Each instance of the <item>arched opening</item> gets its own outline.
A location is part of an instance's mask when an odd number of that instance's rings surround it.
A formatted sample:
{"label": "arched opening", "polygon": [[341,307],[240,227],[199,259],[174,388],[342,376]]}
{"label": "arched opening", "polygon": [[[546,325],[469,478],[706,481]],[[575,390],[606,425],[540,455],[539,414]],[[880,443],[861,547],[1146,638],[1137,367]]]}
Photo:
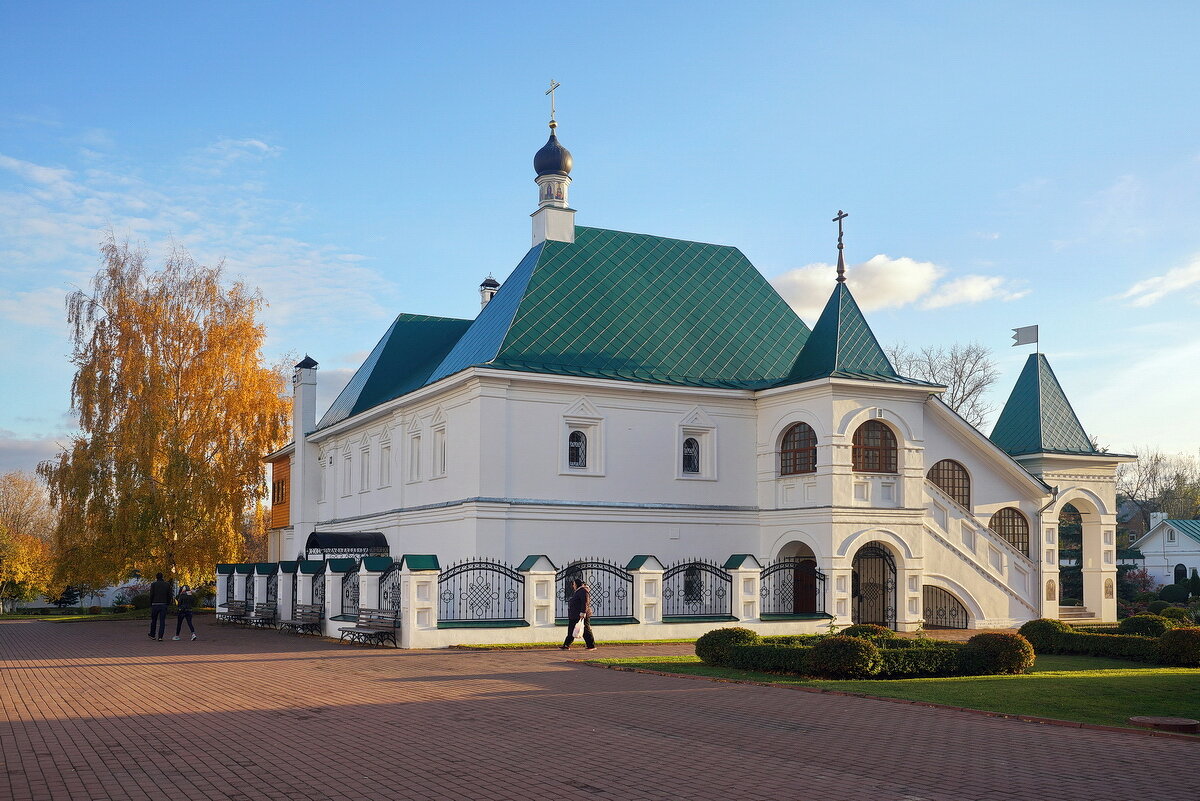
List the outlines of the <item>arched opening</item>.
{"label": "arched opening", "polygon": [[969,617],[966,607],[954,594],[943,588],[931,585],[923,585],[923,616],[925,628],[940,629],[967,629],[969,625]]}
{"label": "arched opening", "polygon": [[1186,566],[1183,563],[1175,565],[1173,573],[1174,581],[1177,584],[1186,582],[1188,579],[1188,574]]}
{"label": "arched opening", "polygon": [[587,438],[584,432],[578,430],[574,430],[570,432],[568,440],[568,463],[571,468],[587,468]]}
{"label": "arched opening", "polygon": [[927,478],[960,506],[970,510],[970,477],[963,465],[954,460],[945,459],[938,462],[928,471]]}
{"label": "arched opening", "polygon": [[685,474],[700,474],[700,445],[698,440],[692,436],[684,439],[682,447],[682,472]]}
{"label": "arched opening", "polygon": [[1030,556],[1030,541],[1028,521],[1020,511],[1012,507],[1004,507],[992,515],[988,525],[989,529],[1005,540],[1016,549],[1026,556]]}
{"label": "arched opening", "polygon": [[1115,597],[1107,597],[1105,579],[1116,579],[1115,531],[1106,531],[1099,500],[1080,491],[1068,493],[1060,509],[1058,530],[1060,559],[1060,605],[1083,606],[1090,614],[1111,620],[1116,619]]}
{"label": "arched opening", "polygon": [[851,591],[852,623],[871,623],[896,629],[896,601],[897,575],[895,558],[880,542],[872,542],[859,549],[852,562]]}
{"label": "arched opening", "polygon": [[817,441],[815,432],[807,423],[798,422],[788,428],[781,441],[779,453],[779,467],[780,475],[791,475],[816,472],[816,447]]}
{"label": "arched opening", "polygon": [[805,543],[793,541],[780,550],[777,564],[788,562],[787,575],[779,577],[781,591],[790,581],[791,591],[790,611],[794,614],[810,614],[824,611],[824,574],[817,569],[816,557],[812,549]]}
{"label": "arched opening", "polygon": [[857,428],[853,436],[852,453],[853,470],[857,472],[886,473],[897,473],[897,441],[891,429],[878,420],[869,420]]}
{"label": "arched opening", "polygon": [[1082,570],[1082,517],[1076,508],[1068,503],[1060,510],[1057,527],[1060,563],[1060,576],[1062,583],[1062,597],[1069,599],[1082,599],[1083,593]]}

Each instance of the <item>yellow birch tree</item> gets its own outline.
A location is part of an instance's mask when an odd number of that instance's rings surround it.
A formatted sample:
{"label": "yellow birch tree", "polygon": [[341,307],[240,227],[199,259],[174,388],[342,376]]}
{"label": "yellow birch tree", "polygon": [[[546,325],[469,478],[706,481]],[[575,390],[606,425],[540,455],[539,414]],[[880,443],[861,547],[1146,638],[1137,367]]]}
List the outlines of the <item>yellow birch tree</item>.
{"label": "yellow birch tree", "polygon": [[0,475],[0,602],[6,607],[17,601],[30,601],[49,590],[54,577],[55,561],[51,542],[55,526],[46,488],[34,475],[18,471]]}
{"label": "yellow birch tree", "polygon": [[144,253],[110,237],[102,246],[103,263],[88,291],[76,290],[66,300],[77,371],[72,386],[72,404],[79,417],[81,432],[58,457],[38,467],[50,486],[52,502],[59,508],[60,578],[96,587],[124,579],[135,570],[152,577],[157,571],[193,584],[211,575],[216,562],[240,561],[245,551],[242,520],[265,496],[265,467],[260,458],[286,442],[290,406],[282,374],[264,365],[261,352],[265,329],[255,318],[265,303],[260,293],[238,282],[225,286],[221,267],[199,266],[183,249],[174,250],[159,271],[148,270]]}

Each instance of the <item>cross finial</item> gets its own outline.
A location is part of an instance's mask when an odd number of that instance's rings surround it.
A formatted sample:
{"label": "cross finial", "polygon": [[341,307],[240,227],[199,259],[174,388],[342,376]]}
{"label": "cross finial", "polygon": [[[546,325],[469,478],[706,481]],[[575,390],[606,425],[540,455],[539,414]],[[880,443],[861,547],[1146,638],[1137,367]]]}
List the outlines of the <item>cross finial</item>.
{"label": "cross finial", "polygon": [[554,91],[562,85],[551,78],[548,90],[544,93],[550,97],[550,106],[551,110],[549,127],[553,129],[557,127],[557,124],[555,120],[555,102]]}
{"label": "cross finial", "polygon": [[831,220],[838,223],[838,249],[837,282],[841,283],[845,283],[845,266],[843,254],[843,228],[842,221],[849,215],[842,210],[838,210],[837,215]]}

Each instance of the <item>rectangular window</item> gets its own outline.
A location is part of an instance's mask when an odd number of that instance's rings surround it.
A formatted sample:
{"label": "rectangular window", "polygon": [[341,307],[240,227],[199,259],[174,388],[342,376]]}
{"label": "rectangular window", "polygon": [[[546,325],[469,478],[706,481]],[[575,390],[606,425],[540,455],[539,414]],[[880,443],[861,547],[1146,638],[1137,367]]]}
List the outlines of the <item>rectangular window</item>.
{"label": "rectangular window", "polygon": [[390,483],[390,472],[391,450],[390,443],[381,444],[379,477],[380,487],[387,487]]}
{"label": "rectangular window", "polygon": [[350,495],[352,490],[352,457],[351,453],[348,449],[344,454],[343,458],[342,483],[342,496]]}
{"label": "rectangular window", "polygon": [[370,453],[369,448],[362,448],[360,456],[360,478],[359,491],[364,492],[370,490]]}
{"label": "rectangular window", "polygon": [[438,427],[433,429],[433,460],[432,477],[440,477],[446,475],[446,452],[445,427]]}
{"label": "rectangular window", "polygon": [[410,436],[409,443],[408,476],[408,481],[419,481],[421,478],[421,472],[420,468],[421,460],[421,437],[419,434]]}

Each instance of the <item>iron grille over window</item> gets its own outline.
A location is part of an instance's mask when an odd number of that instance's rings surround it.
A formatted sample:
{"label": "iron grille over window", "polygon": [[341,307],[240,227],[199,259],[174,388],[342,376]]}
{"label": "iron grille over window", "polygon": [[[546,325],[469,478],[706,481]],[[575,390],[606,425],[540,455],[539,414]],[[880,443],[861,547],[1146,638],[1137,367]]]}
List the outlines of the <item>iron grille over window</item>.
{"label": "iron grille over window", "polygon": [[946,459],[938,462],[928,471],[927,478],[961,506],[970,510],[970,478],[965,468],[957,461]]}
{"label": "iron grille over window", "polygon": [[682,451],[682,472],[686,474],[696,474],[700,473],[700,446],[697,439],[691,437],[684,439]]}
{"label": "iron grille over window", "polygon": [[789,475],[816,472],[816,436],[814,430],[806,423],[800,422],[791,426],[786,432],[782,440],[780,452],[780,475]]}
{"label": "iron grille over window", "polygon": [[887,426],[877,420],[870,420],[860,426],[855,432],[853,439],[852,458],[854,472],[897,473],[897,445],[895,436]]}
{"label": "iron grille over window", "polygon": [[1027,520],[1017,509],[1010,507],[1004,507],[994,514],[988,524],[988,528],[1004,539],[1015,548],[1027,556],[1029,555],[1029,528]]}
{"label": "iron grille over window", "polygon": [[587,440],[586,435],[581,431],[575,430],[570,432],[568,443],[568,462],[570,467],[575,468],[587,468]]}

